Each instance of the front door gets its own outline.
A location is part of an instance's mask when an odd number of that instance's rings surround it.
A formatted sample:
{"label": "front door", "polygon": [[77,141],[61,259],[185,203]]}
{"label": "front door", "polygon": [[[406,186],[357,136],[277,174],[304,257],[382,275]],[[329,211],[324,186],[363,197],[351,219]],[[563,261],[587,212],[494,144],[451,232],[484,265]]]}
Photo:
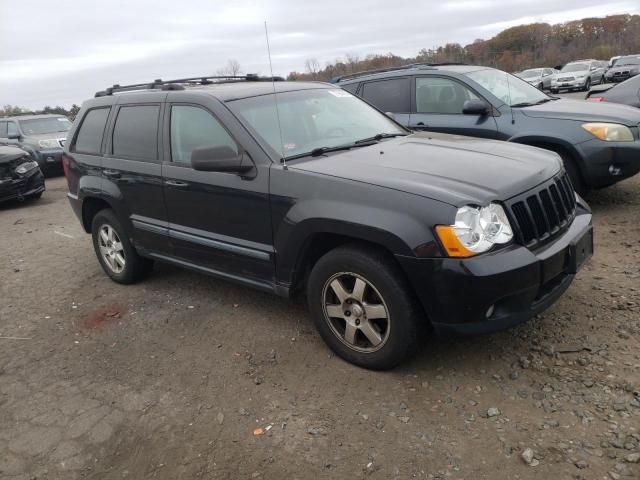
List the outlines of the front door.
{"label": "front door", "polygon": [[[231,133],[218,118],[222,115],[226,124],[235,120],[227,110],[214,99],[207,105],[195,104],[203,97],[194,97],[194,103],[182,103],[188,98],[182,95],[181,102],[168,102],[165,117],[165,131],[167,135],[165,146],[168,156],[163,165],[164,187],[171,241],[174,247],[174,257],[227,278],[253,283],[258,287],[267,287],[273,283],[274,271],[273,247],[268,187],[270,162],[261,157],[240,130]],[[250,175],[245,177],[232,173],[196,171],[191,166],[191,155],[194,149],[213,146],[227,146],[237,153],[250,156],[256,167]]]}
{"label": "front door", "polygon": [[476,114],[463,114],[463,108],[465,101],[479,99],[478,95],[461,83],[449,78],[433,76],[415,78],[415,96],[414,113],[410,116],[409,128],[416,130],[423,130],[487,138],[497,138],[497,123],[491,114],[480,115]]}

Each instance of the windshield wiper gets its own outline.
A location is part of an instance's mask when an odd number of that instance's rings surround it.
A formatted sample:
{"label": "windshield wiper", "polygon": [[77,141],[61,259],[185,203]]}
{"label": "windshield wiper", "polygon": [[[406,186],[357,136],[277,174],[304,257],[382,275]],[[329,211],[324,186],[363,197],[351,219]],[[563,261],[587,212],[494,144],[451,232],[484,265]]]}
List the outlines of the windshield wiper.
{"label": "windshield wiper", "polygon": [[332,147],[319,147],[315,148],[308,152],[292,155],[284,158],[287,161],[292,160],[309,156],[314,157],[320,156],[326,153],[344,150],[348,150],[352,148],[359,147],[363,147],[376,144],[376,141],[370,141],[366,143],[360,143],[356,142],[348,144],[340,145]]}
{"label": "windshield wiper", "polygon": [[523,107],[539,105],[547,102],[552,100],[552,98],[544,98],[536,102],[530,103],[532,102],[524,102],[518,103],[511,105],[512,108]]}
{"label": "windshield wiper", "polygon": [[407,133],[380,133],[370,137],[358,140],[353,143],[357,144],[366,143],[377,141],[379,141],[386,138],[392,138],[400,136],[406,136],[409,134]]}

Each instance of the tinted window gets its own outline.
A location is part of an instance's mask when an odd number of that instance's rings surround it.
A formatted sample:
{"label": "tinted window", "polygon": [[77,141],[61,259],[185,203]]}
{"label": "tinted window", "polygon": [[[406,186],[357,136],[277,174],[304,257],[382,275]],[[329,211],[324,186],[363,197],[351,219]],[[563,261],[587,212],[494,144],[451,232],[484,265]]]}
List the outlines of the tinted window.
{"label": "tinted window", "polygon": [[88,154],[100,154],[101,146],[105,127],[110,108],[97,108],[88,111],[83,120],[76,138],[73,151]]}
{"label": "tinted window", "polygon": [[238,153],[238,147],[234,141],[218,120],[213,117],[209,112],[201,108],[193,106],[172,106],[171,111],[171,149],[172,161],[177,162],[190,163],[192,150],[203,147],[222,146],[229,146],[234,152]]}
{"label": "tinted window", "polygon": [[14,122],[8,122],[7,129],[8,136],[9,135],[18,135],[19,133],[17,126]]}
{"label": "tinted window", "polygon": [[431,78],[416,78],[416,112],[421,113],[454,114],[462,114],[465,101],[478,98],[473,92],[458,82],[444,78],[435,77]]}
{"label": "tinted window", "polygon": [[7,137],[7,122],[0,122],[0,137],[5,138]]}
{"label": "tinted window", "polygon": [[362,95],[365,99],[384,112],[395,112],[397,113],[410,112],[410,87],[409,78],[400,78],[387,80],[365,83]]}
{"label": "tinted window", "polygon": [[359,85],[359,83],[355,83],[351,84],[342,86],[343,89],[348,91],[351,93],[355,94]]}
{"label": "tinted window", "polygon": [[113,155],[119,157],[153,161],[157,159],[157,148],[158,120],[160,107],[157,105],[141,105],[137,106],[123,106],[119,110],[113,132]]}

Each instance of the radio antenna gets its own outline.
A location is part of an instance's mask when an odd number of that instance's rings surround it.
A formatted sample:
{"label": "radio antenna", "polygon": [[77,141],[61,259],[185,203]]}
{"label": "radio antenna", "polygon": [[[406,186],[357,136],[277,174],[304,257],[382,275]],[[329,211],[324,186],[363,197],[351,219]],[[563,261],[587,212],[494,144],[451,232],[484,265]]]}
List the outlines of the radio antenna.
{"label": "radio antenna", "polygon": [[281,123],[280,119],[277,96],[274,74],[273,73],[272,63],[270,49],[267,21],[265,19],[264,24],[265,32],[269,62],[271,78],[273,90],[273,95],[280,140],[281,160],[280,160],[285,170],[287,169],[286,161],[285,157]]}

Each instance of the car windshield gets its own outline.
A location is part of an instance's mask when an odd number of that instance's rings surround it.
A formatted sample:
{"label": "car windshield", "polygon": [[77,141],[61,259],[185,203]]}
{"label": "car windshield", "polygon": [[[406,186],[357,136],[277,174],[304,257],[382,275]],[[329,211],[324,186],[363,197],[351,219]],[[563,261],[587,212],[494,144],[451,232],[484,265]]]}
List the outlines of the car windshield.
{"label": "car windshield", "polygon": [[346,145],[354,145],[357,141],[380,135],[404,135],[408,133],[390,119],[347,91],[340,89],[326,89],[322,88],[278,93],[277,98],[272,94],[231,101],[227,104],[256,135],[267,144],[279,155],[287,157],[309,153],[315,149],[336,147]]}
{"label": "car windshield", "polygon": [[542,69],[531,69],[521,72],[519,76],[523,78],[532,78],[539,77],[542,73]]}
{"label": "car windshield", "polygon": [[522,106],[539,104],[549,100],[551,98],[532,85],[517,77],[502,71],[493,69],[471,71],[465,74],[483,87],[495,96],[503,101],[510,106]]}
{"label": "car windshield", "polygon": [[636,65],[640,65],[640,57],[631,57],[629,58],[622,58],[614,65],[619,66]]}
{"label": "car windshield", "polygon": [[561,70],[561,72],[576,72],[589,70],[589,64],[583,63],[577,63],[575,64],[568,64],[564,66]]}
{"label": "car windshield", "polygon": [[43,118],[23,120],[19,120],[21,128],[25,135],[36,135],[63,132],[67,132],[71,127],[71,123],[66,117],[46,117],[48,118]]}

